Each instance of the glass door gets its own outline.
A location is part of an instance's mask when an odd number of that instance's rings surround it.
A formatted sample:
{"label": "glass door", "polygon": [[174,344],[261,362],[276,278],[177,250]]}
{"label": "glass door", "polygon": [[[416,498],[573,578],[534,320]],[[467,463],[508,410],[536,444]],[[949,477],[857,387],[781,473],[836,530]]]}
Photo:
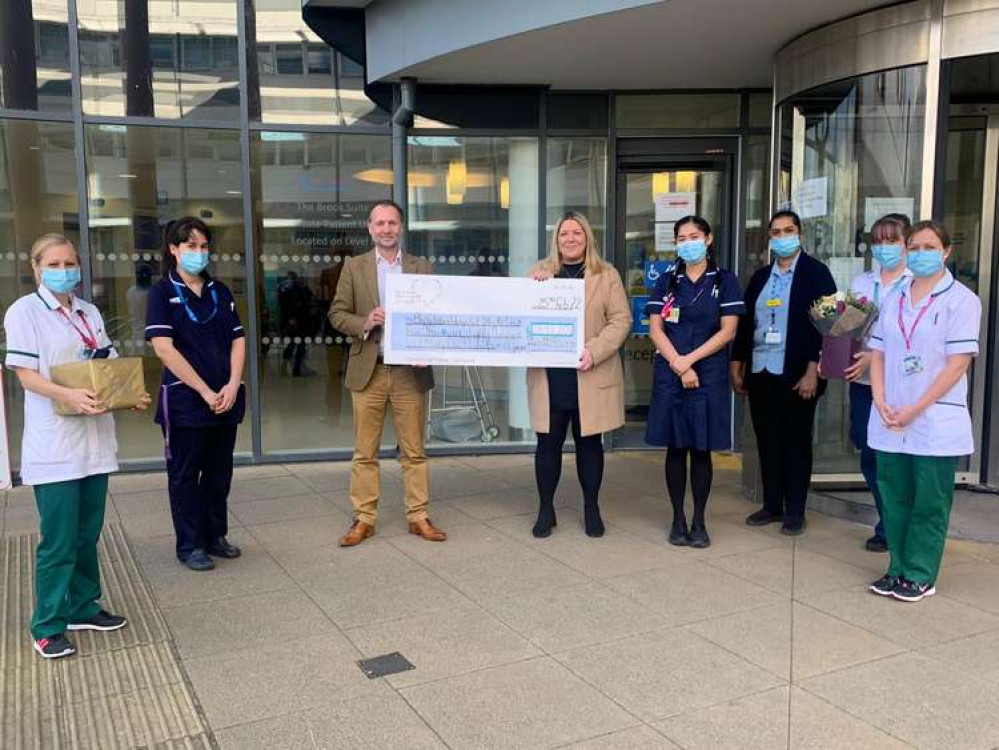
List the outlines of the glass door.
{"label": "glass door", "polygon": [[737,144],[731,139],[708,141],[701,139],[648,139],[636,142],[619,141],[617,187],[617,233],[614,257],[630,300],[634,320],[632,332],[624,347],[626,426],[611,437],[614,447],[631,448],[644,447],[645,424],[651,397],[654,347],[649,337],[649,324],[643,310],[656,277],[676,259],[673,229],[676,219],[688,214],[702,215],[713,226],[718,263],[731,269],[735,251],[732,245],[734,167]]}

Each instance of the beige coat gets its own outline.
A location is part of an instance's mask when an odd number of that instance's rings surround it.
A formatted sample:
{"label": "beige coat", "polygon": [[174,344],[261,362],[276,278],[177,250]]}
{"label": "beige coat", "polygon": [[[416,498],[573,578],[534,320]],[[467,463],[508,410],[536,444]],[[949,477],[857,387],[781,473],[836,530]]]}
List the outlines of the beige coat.
{"label": "beige coat", "polygon": [[[378,360],[381,328],[376,329],[364,340],[363,329],[369,312],[379,305],[375,250],[372,250],[359,256],[346,259],[329,313],[329,319],[334,328],[353,337],[345,380],[346,387],[353,392],[363,390],[370,380]],[[403,253],[402,258],[402,273],[430,274],[432,265],[426,259]],[[433,375],[430,367],[412,368],[417,387],[423,393],[433,388]]]}
{"label": "beige coat", "polygon": [[[619,351],[631,329],[632,317],[623,284],[617,270],[607,265],[602,272],[585,276],[585,346],[593,356],[594,366],[590,371],[577,373],[579,406],[582,435],[586,436],[610,431],[624,425],[624,385],[623,368]],[[539,433],[548,433],[550,416],[548,381],[544,368],[530,368],[527,375],[532,428]]]}

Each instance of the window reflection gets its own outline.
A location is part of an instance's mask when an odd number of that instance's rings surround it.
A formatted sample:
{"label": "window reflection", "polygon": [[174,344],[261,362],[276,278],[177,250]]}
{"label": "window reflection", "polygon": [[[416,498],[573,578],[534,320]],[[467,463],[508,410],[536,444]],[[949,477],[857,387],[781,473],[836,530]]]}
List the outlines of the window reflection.
{"label": "window reflection", "polygon": [[[35,288],[28,254],[33,241],[44,233],[54,232],[66,235],[78,243],[79,237],[78,208],[72,126],[67,123],[50,123],[14,120],[0,120],[0,320],[11,303]],[[18,465],[20,450],[20,437],[23,427],[23,392],[12,372],[4,372],[4,394],[8,419],[9,445],[12,465]],[[0,349],[4,348],[2,327],[0,329]]]}
{"label": "window reflection", "polygon": [[[448,136],[414,136],[409,139],[409,251],[430,258],[436,274],[524,277],[539,257],[538,194],[538,140],[531,138],[464,138]],[[435,368],[436,385],[431,403],[430,440],[437,443],[473,443],[532,440],[527,406],[526,375],[522,368],[452,368]],[[479,419],[479,411],[488,406],[485,429]],[[485,403],[478,402],[473,390],[485,395]],[[391,173],[380,178],[391,181]]]}
{"label": "window reflection", "polygon": [[[885,71],[820,87],[793,99],[782,107],[779,194],[780,205],[794,208],[802,217],[805,248],[829,265],[839,289],[847,289],[852,279],[870,266],[868,233],[873,222],[885,213],[896,212],[918,217],[922,166],[922,146],[925,110],[925,66]],[[831,380],[825,397],[819,401],[815,434],[815,471],[824,473],[857,472],[857,458],[849,438],[849,402],[844,381]]]}
{"label": "window reflection", "polygon": [[71,92],[69,62],[68,12],[66,2],[47,2],[43,0],[2,0],[0,7],[0,107],[24,110],[50,112],[68,112],[71,106]]}
{"label": "window reflection", "polygon": [[115,116],[122,115],[237,122],[239,115],[236,12],[238,0],[214,0],[198,3],[182,3],[171,0],[121,0],[113,4],[94,0],[78,0],[80,59],[84,111],[88,114]]}
{"label": "window reflection", "polygon": [[[262,408],[263,449],[267,452],[349,449],[352,444],[351,398],[342,383],[350,339],[330,326],[327,316],[346,257],[367,251],[370,243],[365,221],[372,203],[391,196],[390,144],[388,137],[268,131],[254,134],[252,150],[255,222],[257,230],[259,356]],[[386,430],[385,444],[394,445],[390,431]]]}
{"label": "window reflection", "polygon": [[[162,229],[168,221],[188,214],[202,218],[215,233],[210,271],[231,287],[244,322],[247,318],[245,280],[244,239],[238,135],[237,131],[107,125],[88,125],[85,130],[93,302],[102,310],[108,331],[122,356],[143,356],[147,388],[155,399],[161,371],[160,363],[144,340],[145,301],[150,287],[161,275]],[[162,455],[161,436],[146,414],[122,413],[116,416],[120,458],[147,458]],[[249,451],[251,439],[248,422],[239,432],[237,450]]]}
{"label": "window reflection", "polygon": [[251,117],[266,123],[313,124],[348,126],[353,125],[386,125],[389,115],[368,99],[364,92],[364,68],[335,52],[312,31],[302,19],[302,4],[300,0],[243,0],[246,17],[248,64],[257,75],[251,75],[248,82]]}

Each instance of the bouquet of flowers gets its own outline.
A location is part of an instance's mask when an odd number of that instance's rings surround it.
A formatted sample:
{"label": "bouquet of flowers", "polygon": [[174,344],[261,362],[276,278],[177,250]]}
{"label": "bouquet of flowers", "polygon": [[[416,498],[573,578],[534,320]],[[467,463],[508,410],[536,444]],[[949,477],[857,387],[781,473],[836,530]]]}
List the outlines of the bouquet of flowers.
{"label": "bouquet of flowers", "polygon": [[824,378],[845,379],[844,372],[854,361],[855,354],[862,349],[864,341],[877,317],[877,309],[873,302],[865,297],[856,295],[851,292],[838,293],[818,298],[810,309],[810,316],[813,324],[823,336],[823,342],[820,366]]}

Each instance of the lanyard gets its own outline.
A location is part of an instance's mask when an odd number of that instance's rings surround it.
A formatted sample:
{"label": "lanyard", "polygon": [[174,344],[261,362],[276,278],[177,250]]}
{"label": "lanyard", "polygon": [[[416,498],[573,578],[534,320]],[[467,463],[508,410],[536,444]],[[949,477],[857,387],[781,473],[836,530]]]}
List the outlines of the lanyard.
{"label": "lanyard", "polygon": [[57,308],[59,313],[71,326],[81,339],[85,347],[89,350],[95,350],[99,348],[97,340],[82,310],[77,310],[77,314],[82,321],[85,331],[80,329],[62,307]]}
{"label": "lanyard", "polygon": [[903,313],[905,301],[905,295],[900,295],[899,300],[898,319],[899,327],[904,339],[907,351],[911,351],[913,341],[916,329],[924,316],[935,301],[938,295],[932,295],[928,303],[919,312],[910,330],[906,333],[903,317]]}
{"label": "lanyard", "polygon": [[205,324],[211,321],[216,315],[218,311],[218,296],[214,285],[210,288],[213,305],[213,311],[203,320],[199,320],[194,312],[188,304],[185,286],[177,282],[171,278],[171,282],[174,286],[178,296],[181,301],[190,320],[195,323],[201,324]]}

